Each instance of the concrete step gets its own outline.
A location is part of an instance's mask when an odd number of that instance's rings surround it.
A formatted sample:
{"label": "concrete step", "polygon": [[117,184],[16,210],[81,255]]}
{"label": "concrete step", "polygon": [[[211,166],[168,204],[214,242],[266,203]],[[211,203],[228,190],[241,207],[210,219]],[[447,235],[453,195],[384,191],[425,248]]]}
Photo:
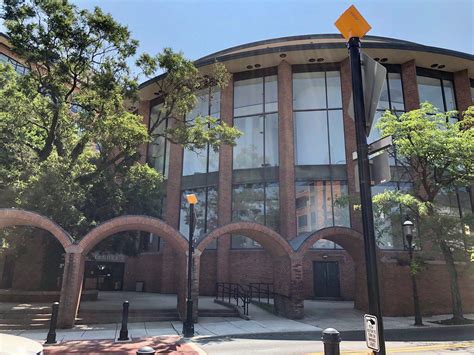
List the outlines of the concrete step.
{"label": "concrete step", "polygon": [[234,309],[228,308],[230,309],[199,309],[198,312],[199,317],[239,317],[239,313]]}
{"label": "concrete step", "polygon": [[[76,318],[76,324],[82,325],[93,324],[120,323],[122,319],[122,312],[117,310],[111,310],[97,311],[87,310],[85,311],[79,311],[78,315]],[[128,320],[130,323],[135,322],[146,322],[169,321],[178,320],[180,319],[177,310],[171,309],[165,309],[161,310],[129,310]]]}

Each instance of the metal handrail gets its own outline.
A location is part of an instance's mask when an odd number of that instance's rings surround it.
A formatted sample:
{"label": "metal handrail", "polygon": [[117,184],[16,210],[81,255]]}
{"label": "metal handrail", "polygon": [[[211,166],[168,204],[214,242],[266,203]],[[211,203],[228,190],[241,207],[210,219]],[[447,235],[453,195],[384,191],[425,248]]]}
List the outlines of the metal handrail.
{"label": "metal handrail", "polygon": [[248,306],[250,302],[250,298],[249,293],[243,286],[237,283],[233,283],[218,282],[216,285],[216,300],[221,300],[222,302],[226,302],[230,304],[235,303],[237,307],[241,307],[244,314],[248,316]]}

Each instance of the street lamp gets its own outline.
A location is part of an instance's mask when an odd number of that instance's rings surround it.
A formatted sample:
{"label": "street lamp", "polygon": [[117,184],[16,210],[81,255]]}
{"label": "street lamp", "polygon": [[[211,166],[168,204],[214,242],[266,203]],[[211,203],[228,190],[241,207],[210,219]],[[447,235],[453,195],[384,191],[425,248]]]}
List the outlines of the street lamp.
{"label": "street lamp", "polygon": [[186,337],[190,337],[194,336],[193,310],[192,289],[192,269],[193,257],[192,259],[193,251],[193,242],[195,222],[194,210],[194,206],[197,202],[197,198],[195,194],[189,194],[185,196],[190,207],[189,214],[189,226],[188,249],[188,264],[187,295],[186,306],[187,304],[186,320],[183,324],[183,335]]}
{"label": "street lamp", "polygon": [[418,296],[416,279],[415,275],[411,270],[413,259],[413,250],[414,252],[413,237],[414,223],[407,218],[403,223],[403,233],[406,239],[407,243],[407,248],[409,252],[410,270],[411,279],[412,283],[413,297],[415,316],[415,326],[423,326]]}

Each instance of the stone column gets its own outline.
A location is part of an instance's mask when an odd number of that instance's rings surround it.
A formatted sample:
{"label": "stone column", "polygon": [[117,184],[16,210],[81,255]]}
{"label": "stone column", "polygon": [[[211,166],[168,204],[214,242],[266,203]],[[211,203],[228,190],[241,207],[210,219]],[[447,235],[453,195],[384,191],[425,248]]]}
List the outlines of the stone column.
{"label": "stone column", "polygon": [[[149,125],[150,115],[150,102],[151,101],[147,100],[145,101],[140,101],[139,104],[138,111],[138,115],[142,116],[143,118],[143,123],[148,130]],[[139,146],[140,156],[140,163],[144,164],[147,160],[147,158],[148,144],[143,144]]]}
{"label": "stone column", "polygon": [[[233,151],[231,146],[224,145],[219,148],[219,169],[218,192],[218,225],[222,226],[231,222],[232,218],[232,165]],[[229,254],[231,246],[231,240],[230,235],[220,236],[217,242],[217,282],[230,282],[229,259]],[[233,126],[233,79],[231,78],[226,87],[221,90],[221,100],[220,115],[223,122],[230,126]]]}
{"label": "stone column", "polygon": [[292,104],[293,100],[292,95],[292,69],[290,64],[285,61],[281,61],[278,67],[278,102],[279,124],[279,186],[281,235],[288,240],[295,238],[297,234],[295,199],[295,175],[294,130],[293,109]]}
{"label": "stone column", "polygon": [[73,327],[79,306],[82,288],[83,277],[84,273],[85,259],[82,249],[77,245],[72,245],[66,249],[65,262],[60,297],[58,328],[69,328]]}
{"label": "stone column", "polygon": [[[352,159],[352,153],[357,151],[354,119],[349,114],[349,108],[352,91],[352,86],[350,65],[349,58],[341,62],[341,87],[342,93],[343,115],[346,161],[349,196],[358,196],[359,193],[356,191],[355,170],[358,163]],[[352,204],[350,206],[350,217],[352,229],[362,232],[362,225],[361,214],[359,210],[355,210]]]}
{"label": "stone column", "polygon": [[473,105],[471,94],[470,82],[467,69],[465,69],[454,73],[454,84],[455,92],[457,107],[458,111],[461,113],[466,110],[469,106]]}
{"label": "stone column", "polygon": [[411,60],[401,65],[401,72],[405,110],[408,111],[414,110],[419,108],[419,104],[420,102],[416,76],[416,65],[414,60]]}

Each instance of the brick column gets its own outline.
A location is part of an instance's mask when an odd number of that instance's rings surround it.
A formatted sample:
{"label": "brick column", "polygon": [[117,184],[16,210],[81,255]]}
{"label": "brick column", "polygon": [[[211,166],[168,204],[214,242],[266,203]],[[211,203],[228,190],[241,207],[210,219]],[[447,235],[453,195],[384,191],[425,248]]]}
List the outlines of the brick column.
{"label": "brick column", "polygon": [[[350,65],[349,58],[341,62],[341,84],[343,108],[343,118],[345,142],[346,164],[347,170],[348,186],[349,196],[358,196],[359,193],[356,190],[355,174],[356,162],[352,158],[352,153],[357,150],[356,142],[355,125],[354,119],[349,114],[349,108],[352,91],[352,86]],[[351,225],[353,229],[362,232],[362,224],[360,211],[354,209],[352,203],[350,206],[350,213]]]}
{"label": "brick column", "polygon": [[65,262],[61,289],[60,294],[59,316],[58,323],[58,328],[69,328],[73,327],[79,306],[84,272],[85,258],[82,253],[82,249],[76,245],[72,245],[66,249]]}
{"label": "brick column", "polygon": [[467,69],[465,69],[454,73],[454,83],[457,108],[461,113],[466,110],[469,106],[473,105],[471,94],[470,81]]}
{"label": "brick column", "polygon": [[[166,187],[166,204],[164,221],[179,231],[179,220],[181,201],[181,181],[182,175],[183,149],[180,145],[170,143],[170,150],[168,168],[168,175]],[[177,255],[170,245],[164,242],[163,244],[163,248],[161,290],[162,293],[172,293],[176,292],[177,286],[177,273],[182,272],[181,268],[176,268],[177,262],[176,263]]]}
{"label": "brick column", "polygon": [[[149,125],[150,115],[150,101],[148,100],[146,101],[141,101],[139,102],[138,111],[138,115],[142,116],[143,118],[143,123],[148,130]],[[147,160],[147,156],[148,144],[143,144],[139,147],[140,155],[141,153],[140,159],[140,163],[144,164]]]}
{"label": "brick column", "polygon": [[295,196],[295,180],[294,137],[294,126],[292,100],[292,69],[290,64],[285,61],[281,61],[278,67],[278,102],[279,124],[279,198],[281,231],[281,235],[288,240],[295,238],[297,234],[296,219]]}
{"label": "brick column", "polygon": [[275,297],[274,301],[276,313],[290,319],[300,319],[304,317],[304,298],[303,275],[303,255],[293,255],[290,257],[286,256],[276,257],[273,258],[274,270],[274,287]]}
{"label": "brick column", "polygon": [[[218,225],[222,226],[231,222],[232,218],[232,165],[233,151],[231,146],[224,145],[219,148],[219,170],[218,193]],[[226,235],[219,238],[217,244],[217,282],[230,282],[229,255],[231,244],[231,240],[230,235]],[[231,78],[226,87],[221,90],[221,99],[220,116],[223,122],[230,126],[233,126],[233,79]]]}
{"label": "brick column", "polygon": [[419,108],[419,104],[420,102],[417,84],[416,75],[416,66],[414,60],[411,60],[401,65],[401,73],[403,89],[403,93],[405,105],[405,110],[408,111],[414,110]]}

